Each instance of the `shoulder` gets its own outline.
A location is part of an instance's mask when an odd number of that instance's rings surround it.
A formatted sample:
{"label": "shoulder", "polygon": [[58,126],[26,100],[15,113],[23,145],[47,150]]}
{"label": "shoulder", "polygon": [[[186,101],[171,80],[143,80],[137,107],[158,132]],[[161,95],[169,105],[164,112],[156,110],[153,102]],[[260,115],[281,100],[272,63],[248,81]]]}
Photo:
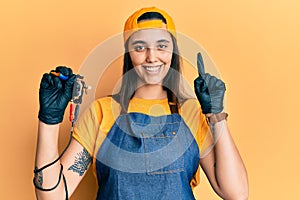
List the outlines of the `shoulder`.
{"label": "shoulder", "polygon": [[121,109],[120,104],[116,101],[114,97],[110,96],[105,96],[107,97],[102,97],[95,100],[92,105],[93,109],[95,110],[99,117],[99,119],[105,119],[114,117],[119,116]]}
{"label": "shoulder", "polygon": [[203,124],[201,123],[206,122],[206,118],[204,114],[202,112],[200,104],[198,100],[193,98],[189,99],[187,99],[181,106],[179,112],[182,117],[188,125],[194,126],[198,126],[198,124]]}
{"label": "shoulder", "polygon": [[181,113],[186,112],[197,112],[201,111],[201,107],[199,101],[197,99],[193,98],[188,98],[190,99],[187,99],[183,102],[181,103],[180,110]]}
{"label": "shoulder", "polygon": [[105,96],[107,97],[102,97],[94,100],[94,101],[91,105],[92,107],[97,108],[101,108],[101,109],[109,107],[112,105],[118,105],[119,103],[111,96]]}
{"label": "shoulder", "polygon": [[84,111],[81,115],[81,118],[91,119],[97,121],[97,122],[101,122],[102,118],[104,113],[108,112],[109,110],[112,106],[111,106],[114,101],[112,97],[104,97],[96,99],[91,103],[89,105]]}

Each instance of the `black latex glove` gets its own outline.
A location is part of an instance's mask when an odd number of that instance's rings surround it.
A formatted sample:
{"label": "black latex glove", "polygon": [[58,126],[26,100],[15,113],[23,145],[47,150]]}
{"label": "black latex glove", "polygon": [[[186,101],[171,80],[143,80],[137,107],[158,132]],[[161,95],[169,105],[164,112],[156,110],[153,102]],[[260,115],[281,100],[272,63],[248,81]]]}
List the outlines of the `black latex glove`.
{"label": "black latex glove", "polygon": [[202,54],[198,53],[197,58],[197,65],[198,69],[199,77],[194,80],[194,87],[196,95],[201,105],[202,111],[205,114],[212,113],[217,114],[215,113],[220,113],[223,109],[223,103],[224,95],[226,88],[224,82],[214,76],[212,76],[208,73],[205,73],[203,60],[201,55]]}
{"label": "black latex glove", "polygon": [[62,80],[58,77],[50,73],[45,73],[43,76],[40,84],[39,97],[40,108],[38,116],[39,120],[47,124],[57,124],[62,122],[65,110],[68,104],[72,97],[73,85],[76,78],[76,75],[72,73],[72,69],[62,66],[60,66],[55,69],[51,71],[62,73],[63,75],[68,76],[68,80]]}

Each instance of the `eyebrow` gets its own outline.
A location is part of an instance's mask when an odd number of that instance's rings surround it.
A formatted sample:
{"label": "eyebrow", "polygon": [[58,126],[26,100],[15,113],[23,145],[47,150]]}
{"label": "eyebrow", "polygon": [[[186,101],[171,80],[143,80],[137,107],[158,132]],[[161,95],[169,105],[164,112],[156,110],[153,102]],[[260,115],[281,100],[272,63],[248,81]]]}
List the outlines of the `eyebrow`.
{"label": "eyebrow", "polygon": [[142,40],[137,40],[133,42],[132,41],[132,45],[141,44],[139,43],[143,44],[146,44],[146,42]]}
{"label": "eyebrow", "polygon": [[165,39],[160,39],[162,40],[158,40],[157,43],[170,43],[170,41]]}
{"label": "eyebrow", "polygon": [[[132,45],[141,44],[146,44],[146,42],[142,40],[135,40],[137,41],[133,41],[132,44]],[[159,40],[155,43],[170,43],[170,41],[166,39],[162,39],[160,40]]]}

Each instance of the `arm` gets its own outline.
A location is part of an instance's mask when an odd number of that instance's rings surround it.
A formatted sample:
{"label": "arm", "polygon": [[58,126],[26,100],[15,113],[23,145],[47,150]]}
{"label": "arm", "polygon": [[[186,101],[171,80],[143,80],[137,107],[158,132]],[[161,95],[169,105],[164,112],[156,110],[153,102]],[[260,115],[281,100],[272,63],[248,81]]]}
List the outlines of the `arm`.
{"label": "arm", "polygon": [[[245,167],[228,129],[224,115],[220,114],[223,110],[223,101],[226,88],[223,81],[205,72],[204,65],[200,52],[198,55],[197,62],[199,77],[194,81],[195,93],[201,105],[202,111],[208,119],[215,119],[214,126],[211,130],[215,138],[216,142],[214,147],[210,153],[200,161],[200,163],[210,182],[213,188],[219,196],[225,199],[241,200],[248,199],[248,184],[247,175]],[[217,116],[223,116],[219,120]]]}
{"label": "arm", "polygon": [[[61,166],[63,166],[63,172],[62,172],[66,179],[68,191],[70,197],[84,176],[87,170],[90,165],[91,158],[87,151],[73,138],[69,147],[63,156],[59,161],[35,175],[35,180],[38,185],[43,188],[51,188],[57,184],[58,182]],[[39,123],[38,138],[36,158],[35,167],[40,168],[56,159],[59,155],[58,148],[59,124],[51,125],[46,124],[40,121]],[[61,176],[59,184],[54,190],[50,191],[43,191],[36,188],[35,190],[37,199],[64,199],[66,195],[65,190],[65,186]],[[78,163],[78,159],[84,162]]]}
{"label": "arm", "polygon": [[[59,157],[58,149],[59,125],[62,122],[65,109],[72,97],[73,87],[75,79],[75,76],[70,68],[62,67],[57,67],[55,71],[53,70],[49,73],[44,74],[40,85],[39,96],[40,108],[38,117],[39,119],[37,149],[35,167],[34,173],[35,173],[34,181],[36,188],[36,195],[38,199],[63,199],[73,193],[75,189],[85,173],[90,163],[91,159],[87,152],[76,140],[72,139],[69,147],[65,152],[62,157]],[[64,79],[56,76],[56,74],[63,74]],[[69,191],[68,195],[65,191]],[[81,158],[80,162],[77,161]]]}
{"label": "arm", "polygon": [[214,129],[215,134],[220,134],[219,138],[212,151],[208,155],[201,159],[200,163],[202,168],[207,176],[210,183],[217,194],[224,199],[243,200],[248,199],[248,184],[247,173],[241,157],[235,144],[232,138],[227,125],[226,120],[221,121],[216,123]]}

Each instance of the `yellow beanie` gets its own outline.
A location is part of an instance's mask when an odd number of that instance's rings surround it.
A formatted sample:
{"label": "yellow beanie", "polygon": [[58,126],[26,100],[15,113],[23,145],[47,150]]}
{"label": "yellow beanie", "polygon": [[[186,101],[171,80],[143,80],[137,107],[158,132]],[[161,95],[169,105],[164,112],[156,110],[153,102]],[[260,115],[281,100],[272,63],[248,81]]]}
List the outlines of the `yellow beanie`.
{"label": "yellow beanie", "polygon": [[[168,31],[176,38],[176,32],[175,25],[172,18],[165,12],[155,7],[149,7],[147,8],[143,8],[137,11],[130,16],[126,21],[124,27],[123,37],[124,39],[124,44],[125,44],[129,37],[135,32],[142,29],[153,28],[162,28],[167,30]],[[163,23],[160,19],[156,19],[143,21],[138,23],[138,18],[142,15],[148,12],[156,12],[161,14],[166,20],[166,24]]]}

